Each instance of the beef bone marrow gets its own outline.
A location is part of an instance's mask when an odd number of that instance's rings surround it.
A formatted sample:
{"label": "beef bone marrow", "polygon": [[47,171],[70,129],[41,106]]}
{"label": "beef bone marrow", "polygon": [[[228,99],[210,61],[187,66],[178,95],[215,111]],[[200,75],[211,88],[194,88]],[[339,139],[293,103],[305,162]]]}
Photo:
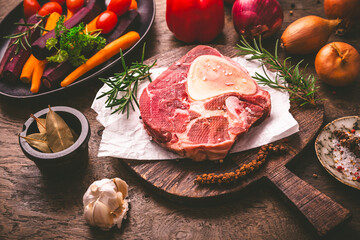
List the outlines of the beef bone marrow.
{"label": "beef bone marrow", "polygon": [[199,45],[191,50],[167,69],[144,89],[140,97],[140,111],[145,129],[155,142],[161,146],[182,156],[190,158],[195,161],[214,160],[221,160],[226,156],[237,139],[248,131],[250,127],[260,123],[269,116],[271,107],[270,96],[268,92],[261,89],[244,68],[236,62],[224,56],[214,48],[207,46]]}
{"label": "beef bone marrow", "polygon": [[187,89],[190,98],[194,100],[202,100],[220,95],[229,92],[237,92],[241,94],[248,95],[254,94],[256,92],[257,88],[256,84],[244,70],[236,66],[226,59],[218,56],[210,55],[202,55],[195,59],[191,66],[188,74]]}

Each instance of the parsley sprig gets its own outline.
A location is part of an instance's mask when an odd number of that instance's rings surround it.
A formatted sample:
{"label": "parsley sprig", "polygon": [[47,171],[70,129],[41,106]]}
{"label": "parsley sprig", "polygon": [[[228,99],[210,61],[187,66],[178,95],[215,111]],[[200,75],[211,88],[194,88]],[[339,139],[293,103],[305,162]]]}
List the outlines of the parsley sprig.
{"label": "parsley sprig", "polygon": [[61,16],[58,21],[55,28],[55,32],[56,38],[49,38],[46,42],[46,46],[48,50],[55,49],[57,50],[55,54],[46,58],[50,62],[54,62],[59,63],[63,62],[67,60],[75,67],[80,66],[88,60],[85,55],[95,50],[97,51],[103,48],[106,44],[106,39],[100,36],[101,31],[93,32],[88,32],[82,22],[79,25],[69,29],[64,25],[64,16]]}
{"label": "parsley sprig", "polygon": [[[278,41],[276,41],[274,55],[273,55],[261,46],[261,38],[258,45],[256,40],[254,38],[254,47],[252,46],[243,37],[239,44],[237,44],[237,48],[240,52],[237,54],[242,55],[246,55],[251,54],[250,59],[259,59],[262,63],[262,67],[264,70],[265,76],[255,72],[254,79],[258,80],[260,84],[266,85],[272,88],[281,89],[288,91],[293,101],[300,101],[302,106],[306,104],[316,105],[314,104],[321,99],[315,99],[315,94],[318,87],[316,85],[315,87],[316,79],[314,75],[305,73],[307,65],[301,71],[299,67],[303,60],[294,65],[289,62],[290,57],[286,57],[284,61],[280,61],[277,51],[278,45]],[[275,79],[271,79],[266,73],[264,67],[265,64],[272,70],[277,72]],[[279,81],[280,78],[285,81]]]}
{"label": "parsley sprig", "polygon": [[151,76],[150,69],[156,64],[156,60],[150,65],[143,64],[145,48],[145,44],[144,43],[141,60],[142,61],[133,63],[129,68],[126,66],[123,54],[120,48],[120,52],[121,60],[124,71],[120,73],[115,73],[114,76],[107,78],[100,78],[100,80],[111,88],[109,91],[102,93],[97,99],[107,96],[108,98],[105,103],[107,108],[116,108],[112,113],[120,112],[123,114],[126,110],[128,119],[130,112],[130,106],[134,111],[135,109],[133,102],[139,107],[137,99],[137,95],[138,85],[140,81],[147,79],[151,82]]}

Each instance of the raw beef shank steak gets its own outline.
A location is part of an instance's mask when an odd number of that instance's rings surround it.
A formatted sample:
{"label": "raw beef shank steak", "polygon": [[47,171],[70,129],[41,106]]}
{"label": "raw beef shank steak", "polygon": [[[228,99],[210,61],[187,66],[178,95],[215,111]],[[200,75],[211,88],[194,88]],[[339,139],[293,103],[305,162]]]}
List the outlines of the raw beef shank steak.
{"label": "raw beef shank steak", "polygon": [[269,93],[261,89],[244,68],[233,60],[220,54],[216,49],[201,45],[194,48],[172,65],[145,88],[140,97],[139,103],[142,120],[145,128],[154,141],[160,145],[185,157],[191,158],[195,161],[212,160],[220,160],[224,158],[238,137],[247,132],[250,127],[258,124],[269,116],[271,105]]}

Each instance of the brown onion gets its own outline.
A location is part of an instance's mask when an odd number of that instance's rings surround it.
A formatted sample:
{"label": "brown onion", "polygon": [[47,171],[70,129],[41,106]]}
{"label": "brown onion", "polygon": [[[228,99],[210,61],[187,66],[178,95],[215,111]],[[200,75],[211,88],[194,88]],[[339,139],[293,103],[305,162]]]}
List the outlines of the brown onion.
{"label": "brown onion", "polygon": [[333,42],[324,46],[318,53],[315,59],[315,68],[318,75],[321,80],[333,86],[344,86],[348,85],[354,81],[360,74],[360,56],[356,49],[350,45],[346,43],[342,42]]}
{"label": "brown onion", "polygon": [[338,18],[344,20],[344,24],[342,24],[345,29],[350,28],[355,24],[360,22],[360,0],[324,0],[324,7],[325,15],[330,19],[336,19]]}
{"label": "brown onion", "polygon": [[287,52],[293,54],[307,54],[315,52],[325,45],[328,39],[331,34],[336,28],[340,22],[338,19],[334,20],[329,20],[316,16],[307,16],[297,20],[289,25],[285,30],[281,37],[281,45],[285,50]]}

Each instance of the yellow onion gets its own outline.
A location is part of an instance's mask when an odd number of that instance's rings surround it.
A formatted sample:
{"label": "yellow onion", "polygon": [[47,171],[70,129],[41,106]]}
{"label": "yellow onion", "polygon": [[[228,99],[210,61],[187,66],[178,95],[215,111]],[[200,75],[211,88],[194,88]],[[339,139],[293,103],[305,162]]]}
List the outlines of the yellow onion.
{"label": "yellow onion", "polygon": [[350,45],[346,43],[342,42],[333,42],[324,46],[318,53],[315,59],[315,68],[318,75],[321,80],[330,85],[335,86],[344,86],[348,85],[354,81],[359,77],[360,73],[360,56],[356,49]]}
{"label": "yellow onion", "polygon": [[316,16],[307,16],[297,20],[289,25],[285,30],[281,37],[281,45],[285,50],[287,52],[293,54],[307,54],[312,53],[318,51],[321,47],[325,45],[328,39],[331,34],[336,28],[341,21],[340,19],[333,20],[329,20]]}
{"label": "yellow onion", "polygon": [[324,0],[324,7],[325,15],[330,19],[336,19],[338,18],[344,20],[342,24],[341,25],[346,29],[351,28],[354,24],[359,23],[360,19],[360,0]]}

